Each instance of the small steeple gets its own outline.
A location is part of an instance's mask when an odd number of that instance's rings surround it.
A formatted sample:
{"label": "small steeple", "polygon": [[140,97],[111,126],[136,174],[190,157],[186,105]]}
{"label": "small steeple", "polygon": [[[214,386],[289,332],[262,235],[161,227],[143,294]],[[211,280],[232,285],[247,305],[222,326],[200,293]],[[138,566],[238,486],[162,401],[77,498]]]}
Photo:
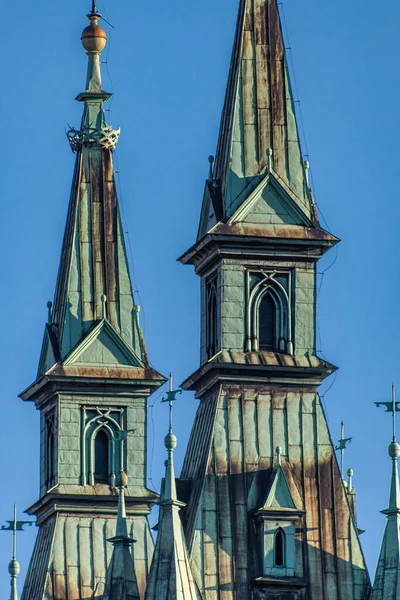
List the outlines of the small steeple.
{"label": "small steeple", "polygon": [[398,444],[396,437],[396,412],[400,411],[399,403],[395,399],[395,389],[393,384],[392,389],[392,401],[385,403],[376,403],[377,406],[383,405],[387,408],[386,412],[391,412],[392,416],[393,434],[392,441],[387,449],[392,463],[389,503],[389,507],[381,512],[387,516],[387,522],[377,567],[371,600],[397,600],[400,596],[400,494],[398,468],[398,460],[400,456],[400,444]]}
{"label": "small steeple", "polygon": [[145,600],[200,600],[201,596],[193,577],[184,534],[179,514],[179,510],[186,505],[177,500],[176,484],[174,468],[173,454],[177,444],[177,439],[172,430],[172,406],[177,394],[182,390],[172,390],[172,376],[170,376],[170,389],[164,402],[169,402],[169,430],[164,442],[168,453],[164,486],[160,503],[162,517],[158,527],[158,533],[154,556],[148,580]]}
{"label": "small steeple", "polygon": [[118,513],[116,527],[116,535],[108,540],[114,545],[111,561],[107,573],[105,591],[102,600],[140,600],[136,576],[134,563],[131,551],[131,547],[136,541],[128,535],[125,504],[125,489],[128,483],[128,479],[122,467],[118,484],[119,490]]}

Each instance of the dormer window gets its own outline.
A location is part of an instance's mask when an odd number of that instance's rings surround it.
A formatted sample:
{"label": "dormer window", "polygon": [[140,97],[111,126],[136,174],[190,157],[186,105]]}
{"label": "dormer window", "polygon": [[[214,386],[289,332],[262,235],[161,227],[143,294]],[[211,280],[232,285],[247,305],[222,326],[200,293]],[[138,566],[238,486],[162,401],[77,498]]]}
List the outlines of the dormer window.
{"label": "dormer window", "polygon": [[[296,566],[299,562],[296,558],[296,552],[301,552],[301,546],[296,544],[296,527],[301,527],[301,519],[304,512],[296,507],[282,464],[281,448],[277,448],[277,465],[272,472],[264,504],[255,513],[259,528],[263,569],[258,581],[262,581],[266,579],[280,580],[284,583],[289,578],[301,578],[302,572],[296,572]],[[290,472],[286,466],[288,476]]]}

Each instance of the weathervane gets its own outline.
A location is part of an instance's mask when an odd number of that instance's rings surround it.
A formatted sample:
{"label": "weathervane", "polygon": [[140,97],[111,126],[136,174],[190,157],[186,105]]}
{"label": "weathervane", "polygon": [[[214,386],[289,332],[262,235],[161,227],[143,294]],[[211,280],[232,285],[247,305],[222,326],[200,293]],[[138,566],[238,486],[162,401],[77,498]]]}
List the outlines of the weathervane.
{"label": "weathervane", "polygon": [[162,403],[167,402],[169,402],[169,433],[172,433],[172,421],[173,403],[176,399],[177,394],[182,394],[182,390],[181,389],[173,390],[172,379],[172,374],[171,372],[169,379],[169,390],[167,393],[167,397],[163,398],[161,401]]}
{"label": "weathervane", "polygon": [[392,412],[393,437],[393,442],[397,441],[396,440],[396,412],[400,412],[400,402],[396,402],[395,395],[395,386],[396,385],[392,384],[392,402],[375,402],[376,407],[385,406],[386,408],[386,412]]}
{"label": "weathervane", "polygon": [[9,564],[9,573],[11,576],[11,591],[10,600],[18,600],[17,588],[16,579],[20,571],[20,566],[16,558],[17,546],[17,531],[24,531],[24,525],[32,525],[34,521],[17,521],[16,515],[17,513],[16,505],[14,503],[14,517],[13,521],[5,521],[10,525],[6,526],[2,526],[0,530],[7,531],[13,531],[13,556],[11,561]]}
{"label": "weathervane", "polygon": [[353,438],[345,438],[345,428],[343,420],[341,423],[341,437],[338,441],[339,445],[335,447],[335,451],[336,450],[341,452],[341,472],[343,478],[344,470],[344,453],[348,443],[352,443],[351,442]]}
{"label": "weathervane", "polygon": [[124,444],[130,434],[131,434],[133,435],[136,431],[136,429],[132,429],[130,430],[122,430],[118,432],[115,436],[114,440],[117,442],[120,442],[120,470],[124,472]]}

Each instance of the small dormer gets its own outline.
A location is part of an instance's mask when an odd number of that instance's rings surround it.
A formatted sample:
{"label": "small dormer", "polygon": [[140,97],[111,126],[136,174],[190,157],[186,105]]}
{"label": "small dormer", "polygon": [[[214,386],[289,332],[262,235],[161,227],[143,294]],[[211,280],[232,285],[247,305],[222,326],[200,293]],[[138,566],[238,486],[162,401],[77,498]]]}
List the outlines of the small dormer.
{"label": "small dormer", "polygon": [[288,585],[300,588],[304,586],[302,567],[298,566],[302,564],[301,553],[301,543],[296,543],[296,532],[301,532],[303,527],[302,520],[304,513],[297,498],[295,500],[290,488],[282,465],[281,450],[278,446],[277,451],[277,464],[272,474],[264,503],[254,514],[259,535],[262,557],[262,572],[255,582],[257,585],[274,586],[284,586]]}

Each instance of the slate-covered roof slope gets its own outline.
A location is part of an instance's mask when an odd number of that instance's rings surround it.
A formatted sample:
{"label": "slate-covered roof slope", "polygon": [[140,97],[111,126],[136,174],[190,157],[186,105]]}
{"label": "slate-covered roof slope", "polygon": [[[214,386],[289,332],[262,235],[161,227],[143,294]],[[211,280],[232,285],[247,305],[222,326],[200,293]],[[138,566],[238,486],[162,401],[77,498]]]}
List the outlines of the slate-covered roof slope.
{"label": "slate-covered roof slope", "polygon": [[297,534],[297,577],[308,584],[306,595],[298,598],[369,600],[371,587],[357,531],[338,467],[320,398],[313,388],[302,391],[295,387],[275,385],[240,385],[224,384],[213,389],[201,398],[180,478],[192,481],[185,522],[185,532],[193,569],[203,573],[200,591],[206,600],[214,598],[215,590],[223,589],[226,597],[232,600],[250,597],[250,590],[263,573],[261,536],[253,517],[263,504],[274,476],[274,454],[276,445],[282,447],[282,468],[290,493],[298,509],[305,512],[299,523]]}
{"label": "slate-covered roof slope", "polygon": [[165,483],[160,504],[161,508],[161,520],[158,527],[158,532],[155,550],[147,585],[145,600],[201,600],[201,596],[194,578],[187,550],[186,541],[179,513],[180,509],[184,506],[177,498],[173,453],[176,446],[176,439],[171,429],[165,439],[165,444],[168,450],[168,459],[166,465]]}
{"label": "slate-covered roof slope", "polygon": [[400,455],[400,445],[394,440],[389,447],[389,454],[392,460],[392,469],[390,493],[389,508],[381,512],[387,515],[387,522],[384,535],[376,572],[371,600],[397,600],[400,596],[400,494],[398,470],[398,459]]}
{"label": "slate-covered roof slope", "polygon": [[306,176],[300,144],[293,97],[288,71],[277,0],[240,0],[238,18],[231,64],[216,153],[213,186],[209,182],[206,188],[198,240],[218,221],[231,216],[249,193],[247,189],[257,177],[266,172],[268,160],[267,149],[272,150],[272,170],[278,180],[291,191],[297,205],[310,220],[315,220],[315,211]]}
{"label": "slate-covered roof slope", "polygon": [[[39,368],[40,375],[57,361],[64,358],[75,345],[82,339],[93,324],[105,315],[114,328],[141,359],[146,360],[146,354],[138,323],[137,308],[134,301],[126,248],[116,187],[112,154],[119,137],[119,130],[114,130],[106,123],[104,105],[111,95],[102,89],[99,52],[97,61],[89,52],[88,72],[86,90],[76,98],[85,105],[80,130],[69,130],[68,135],[72,150],[77,154],[60,261],[53,308],[46,331]],[[93,43],[93,38],[81,38],[86,45]]]}

